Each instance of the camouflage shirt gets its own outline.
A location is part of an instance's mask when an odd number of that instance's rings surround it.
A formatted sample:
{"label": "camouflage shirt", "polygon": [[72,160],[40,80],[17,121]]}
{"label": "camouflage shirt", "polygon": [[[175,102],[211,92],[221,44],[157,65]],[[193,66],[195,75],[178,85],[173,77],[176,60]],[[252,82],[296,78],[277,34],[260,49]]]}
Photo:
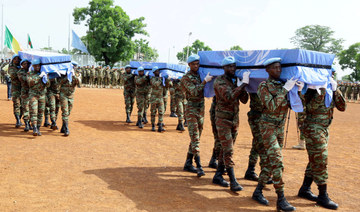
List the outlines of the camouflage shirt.
{"label": "camouflage shirt", "polygon": [[11,63],[9,66],[9,67],[8,71],[10,76],[12,85],[11,90],[13,92],[19,91],[20,93],[21,87],[21,83],[19,79],[17,74],[19,70],[19,68],[13,64]]}
{"label": "camouflage shirt", "polygon": [[204,85],[201,80],[198,72],[194,72],[190,70],[182,77],[181,82],[182,88],[185,96],[188,101],[189,104],[194,103],[204,103]]}
{"label": "camouflage shirt", "polygon": [[124,90],[128,91],[133,90],[135,90],[135,75],[134,75],[130,73],[131,74],[124,73],[122,76],[124,83]]}
{"label": "camouflage shirt", "polygon": [[268,122],[276,122],[280,121],[281,122],[285,120],[289,106],[287,99],[287,90],[283,87],[284,83],[272,79],[268,79],[267,81],[260,83],[257,93],[261,101],[264,108],[262,115],[262,119]]}
{"label": "camouflage shirt", "polygon": [[59,82],[60,78],[53,78],[55,79],[51,79],[49,80],[50,84],[49,88],[47,89],[47,93],[50,95],[55,95],[60,93],[60,84]]}
{"label": "camouflage shirt", "polygon": [[173,82],[173,86],[175,89],[175,98],[178,98],[183,99],[184,97],[183,91],[182,88],[180,81],[181,80],[174,80]]}
{"label": "camouflage shirt", "polygon": [[64,75],[59,78],[60,89],[60,93],[61,95],[65,95],[70,97],[74,94],[76,86],[79,86],[80,84],[79,78],[75,76],[72,76],[72,82],[69,81],[66,75]]}
{"label": "camouflage shirt", "polygon": [[250,96],[250,107],[251,111],[258,112],[260,112],[260,114],[263,110],[263,106],[261,101],[257,93],[251,93],[249,94]]}
{"label": "camouflage shirt", "polygon": [[50,85],[49,80],[45,85],[43,82],[39,72],[31,71],[30,70],[27,80],[30,89],[29,90],[30,97],[32,95],[45,95],[46,91],[46,87],[47,87]]}
{"label": "camouflage shirt", "polygon": [[136,92],[139,93],[143,94],[148,93],[149,93],[150,88],[149,84],[150,82],[148,76],[142,75],[144,76],[135,76]]}
{"label": "camouflage shirt", "polygon": [[29,86],[27,81],[28,75],[29,77],[29,73],[28,71],[24,69],[20,69],[17,73],[19,81],[20,81],[21,85],[21,95],[28,95],[29,91]]}
{"label": "camouflage shirt", "polygon": [[150,80],[150,84],[152,89],[151,96],[151,98],[162,98],[163,96],[163,91],[162,78],[158,77],[152,77]]}

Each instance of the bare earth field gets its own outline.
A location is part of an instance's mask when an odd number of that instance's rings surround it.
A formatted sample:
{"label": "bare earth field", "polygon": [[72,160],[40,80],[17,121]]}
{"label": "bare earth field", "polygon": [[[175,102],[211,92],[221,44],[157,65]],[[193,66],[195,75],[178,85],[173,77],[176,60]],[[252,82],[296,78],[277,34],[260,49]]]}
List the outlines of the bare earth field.
{"label": "bare earth field", "polygon": [[[213,144],[213,139],[208,111],[206,114],[204,130],[201,140],[201,156],[206,175],[199,179],[194,174],[182,171],[189,142],[189,136],[187,130],[183,133],[176,131],[177,118],[169,118],[169,102],[164,120],[167,131],[163,133],[151,132],[149,123],[142,131],[133,124],[125,124],[123,91],[119,89],[96,89],[82,88],[76,90],[74,107],[70,119],[70,137],[64,137],[58,131],[42,128],[43,137],[33,137],[31,132],[25,133],[22,129],[16,129],[12,108],[12,102],[6,100],[6,86],[0,84],[0,211],[7,211],[274,211],[276,206],[276,194],[271,184],[263,193],[270,202],[270,206],[261,206],[250,198],[257,183],[243,179],[247,166],[252,137],[247,121],[248,105],[241,105],[239,135],[235,145],[234,158],[236,165],[235,172],[239,182],[245,190],[234,194],[227,189],[211,184],[215,170],[206,167],[211,156]],[[334,120],[330,130],[329,155],[329,193],[331,198],[339,204],[339,211],[359,211],[360,195],[359,189],[360,167],[360,141],[360,104],[349,103],[346,113],[336,111]],[[292,112],[287,145],[283,151],[285,168],[284,177],[286,198],[300,211],[329,211],[316,206],[313,202],[298,198],[297,193],[303,179],[303,175],[307,162],[306,151],[292,150],[291,146],[297,144],[297,136],[294,111]],[[211,99],[206,99],[206,111],[210,109]],[[132,116],[133,122],[137,119],[135,110]],[[314,184],[311,189],[317,194],[317,189]],[[259,165],[255,169],[259,174]],[[61,125],[60,118],[57,125]]]}

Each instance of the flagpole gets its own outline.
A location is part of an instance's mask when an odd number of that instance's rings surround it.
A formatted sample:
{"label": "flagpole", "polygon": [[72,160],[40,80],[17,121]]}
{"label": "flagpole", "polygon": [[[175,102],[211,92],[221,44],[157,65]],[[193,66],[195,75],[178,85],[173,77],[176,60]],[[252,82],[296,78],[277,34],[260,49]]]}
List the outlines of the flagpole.
{"label": "flagpole", "polygon": [[2,58],[4,58],[4,46],[3,48],[4,43],[4,39],[3,35],[4,37],[4,31],[3,33],[4,28],[3,24],[4,14],[4,9],[3,11],[4,6],[2,3],[2,19],[1,34],[1,50]]}
{"label": "flagpole", "polygon": [[70,24],[71,20],[70,19],[71,19],[71,15],[69,14],[69,24],[68,29],[69,27],[68,36],[68,53],[70,53]]}

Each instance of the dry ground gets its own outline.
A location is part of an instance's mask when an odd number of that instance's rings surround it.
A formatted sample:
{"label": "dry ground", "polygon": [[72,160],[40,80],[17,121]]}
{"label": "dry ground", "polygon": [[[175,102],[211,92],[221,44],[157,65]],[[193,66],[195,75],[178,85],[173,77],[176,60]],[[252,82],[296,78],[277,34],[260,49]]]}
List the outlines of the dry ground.
{"label": "dry ground", "polygon": [[[264,193],[270,202],[268,207],[259,205],[250,198],[257,183],[244,180],[243,176],[247,166],[251,140],[251,135],[246,116],[248,105],[241,105],[240,113],[240,131],[235,146],[234,157],[236,165],[235,171],[240,183],[244,186],[244,190],[236,194],[227,189],[211,184],[214,169],[205,168],[206,176],[199,179],[192,174],[182,171],[189,140],[188,132],[181,133],[176,131],[177,118],[169,118],[169,112],[166,113],[165,120],[167,132],[163,133],[151,132],[149,123],[142,131],[133,124],[126,124],[122,89],[96,89],[82,88],[76,90],[75,102],[70,121],[70,137],[64,137],[58,132],[42,128],[43,136],[34,138],[31,133],[26,133],[21,129],[14,128],[14,118],[12,112],[12,102],[6,100],[6,86],[0,85],[0,98],[0,205],[1,211],[274,211],[276,203],[276,195],[271,185]],[[339,203],[341,211],[359,211],[360,195],[358,185],[360,174],[359,158],[360,116],[360,104],[349,103],[346,113],[335,112],[335,119],[330,129],[329,160],[329,192],[332,199]],[[284,179],[287,199],[300,211],[327,211],[310,202],[296,197],[303,178],[303,174],[307,161],[306,151],[292,150],[291,146],[297,143],[297,137],[294,112],[292,115],[287,145],[283,151],[285,168]],[[201,140],[201,153],[203,165],[207,165],[212,152],[213,140],[208,113],[206,113],[204,131]],[[211,101],[206,99],[206,111],[208,111]],[[137,119],[134,111],[132,119]],[[318,192],[313,184],[313,191]]]}

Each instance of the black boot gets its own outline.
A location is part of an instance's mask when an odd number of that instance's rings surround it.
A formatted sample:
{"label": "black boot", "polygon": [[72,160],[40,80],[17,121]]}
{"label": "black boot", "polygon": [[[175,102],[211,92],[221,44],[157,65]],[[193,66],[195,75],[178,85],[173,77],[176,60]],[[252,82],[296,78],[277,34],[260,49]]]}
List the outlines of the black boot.
{"label": "black boot", "polygon": [[266,183],[267,184],[273,184],[272,177],[270,177]]}
{"label": "black boot", "polygon": [[21,123],[21,119],[19,115],[15,115],[16,121],[16,126],[14,127],[19,128],[22,124]]}
{"label": "black boot", "polygon": [[61,133],[65,133],[64,122],[63,120],[62,126],[60,132]]}
{"label": "black boot", "polygon": [[37,127],[38,126],[33,126],[33,136],[38,136],[38,132],[39,134]]}
{"label": "black boot", "polygon": [[261,204],[265,205],[269,205],[269,201],[264,197],[262,191],[264,187],[263,185],[259,183],[256,188],[252,196],[252,199],[255,200]]}
{"label": "black boot", "polygon": [[47,117],[46,115],[45,118],[44,125],[42,126],[46,127],[50,126],[49,119],[48,115]]}
{"label": "black boot", "polygon": [[198,155],[194,157],[195,162],[197,167],[197,176],[200,177],[205,175],[205,174],[202,167],[200,160],[200,156]]}
{"label": "black boot", "polygon": [[284,195],[284,194],[283,190],[282,192],[277,192],[278,197],[277,202],[277,211],[294,211],[297,209],[294,207],[289,203],[288,203]]}
{"label": "black boot", "polygon": [[58,128],[56,124],[56,122],[53,118],[51,121],[52,122],[51,125],[51,129],[55,130],[59,129]]}
{"label": "black boot", "polygon": [[162,124],[160,124],[158,128],[158,132],[162,132],[166,130],[164,129]]}
{"label": "black boot", "polygon": [[304,179],[303,183],[300,189],[299,188],[298,196],[309,200],[312,201],[317,201],[318,197],[311,192],[311,185],[313,181],[312,177],[309,177],[305,176]]}
{"label": "black boot", "polygon": [[184,127],[187,127],[188,125],[186,120],[185,118]]}
{"label": "black boot", "polygon": [[140,128],[143,128],[142,119],[143,118],[138,118],[138,121],[136,125],[137,126]]}
{"label": "black boot", "polygon": [[247,170],[244,177],[245,179],[253,181],[258,181],[258,176],[255,172],[255,165],[249,163],[248,166]]}
{"label": "black boot", "polygon": [[170,117],[177,117],[177,115],[173,112],[171,112],[170,115]]}
{"label": "black boot", "polygon": [[236,192],[234,191],[239,191],[243,190],[243,187],[237,182],[234,172],[234,168],[232,167],[228,167],[230,168],[226,168],[228,176],[229,176],[230,180],[230,190]]}
{"label": "black boot", "polygon": [[184,125],[183,125],[182,121],[179,121],[179,131],[185,131]]}
{"label": "black boot", "polygon": [[223,164],[219,164],[216,171],[212,182],[215,184],[219,185],[223,187],[229,187],[229,183],[224,179],[222,175],[223,175],[225,167]]}
{"label": "black boot", "polygon": [[155,124],[153,122],[151,131],[155,131],[153,132],[157,131],[155,129]]}
{"label": "black boot", "polygon": [[38,136],[41,136],[42,135],[40,131],[40,127],[42,126],[39,125],[37,126]]}
{"label": "black boot", "polygon": [[209,167],[215,169],[217,169],[218,164],[217,159],[216,153],[214,148],[213,151],[211,158],[209,162]]}
{"label": "black boot", "polygon": [[192,160],[194,156],[194,155],[189,153],[188,152],[187,157],[183,170],[186,171],[194,173],[198,173],[197,172],[196,168],[192,165]]}
{"label": "black boot", "polygon": [[27,132],[30,130],[29,121],[27,120],[23,121],[25,122],[25,126],[24,131]]}
{"label": "black boot", "polygon": [[319,193],[318,199],[317,200],[317,204],[325,208],[330,209],[336,210],[338,208],[338,204],[334,202],[328,197],[327,190],[327,185],[325,184],[323,185],[318,185]]}
{"label": "black boot", "polygon": [[68,122],[64,122],[64,136],[69,136],[70,132],[69,133]]}
{"label": "black boot", "polygon": [[127,113],[127,116],[126,123],[132,123],[132,121],[130,119],[130,113]]}
{"label": "black boot", "polygon": [[143,115],[143,123],[146,124],[148,123],[147,116],[146,117],[146,112],[144,112]]}

